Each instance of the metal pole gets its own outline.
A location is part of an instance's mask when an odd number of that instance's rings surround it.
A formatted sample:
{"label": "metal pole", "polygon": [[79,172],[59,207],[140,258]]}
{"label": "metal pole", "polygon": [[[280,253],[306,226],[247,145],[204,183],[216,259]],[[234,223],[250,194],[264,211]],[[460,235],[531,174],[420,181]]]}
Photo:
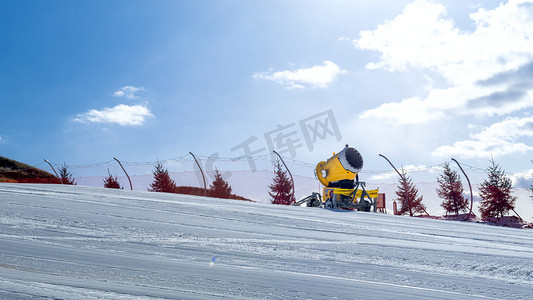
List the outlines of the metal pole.
{"label": "metal pole", "polygon": [[282,158],[279,153],[274,150],[273,151],[280,159],[287,170],[290,176],[292,184],[292,195],[294,196],[295,193],[294,188],[294,182],[293,177],[289,169]]}
{"label": "metal pole", "polygon": [[61,177],[60,177],[50,162],[46,159],[43,160],[48,163],[56,175],[56,176],[60,181],[61,184],[63,184]]}
{"label": "metal pole", "polygon": [[523,221],[523,220],[520,216],[519,214],[518,216],[518,214],[513,207],[512,210],[518,217],[519,219]]}
{"label": "metal pole", "polygon": [[469,179],[467,175],[457,160],[453,158],[450,158],[455,162],[456,162],[462,172],[466,178],[469,185],[471,199],[471,203],[469,211],[469,213],[466,220],[468,220],[473,213],[472,214],[473,202],[473,196],[472,187]]}
{"label": "metal pole", "polygon": [[[403,181],[404,188],[405,194],[405,201],[408,206],[410,215],[412,218],[413,214],[412,211],[411,206],[407,198],[407,182],[405,176],[405,174],[400,174],[400,173],[391,162],[390,160],[383,155],[381,154],[378,155],[382,157],[389,163],[402,179]],[[426,210],[426,214],[429,215],[427,212]]]}
{"label": "metal pole", "polygon": [[192,152],[188,152],[191,154],[195,161],[197,165],[200,170],[203,180],[204,184],[204,196],[207,196],[207,190],[205,177],[201,167],[198,161],[195,156]]}
{"label": "metal pole", "polygon": [[401,177],[403,177],[402,173],[401,175],[400,173],[390,161],[390,160],[383,155],[381,154],[378,155],[382,157],[386,160],[387,160],[387,161],[398,174]]}
{"label": "metal pole", "polygon": [[132,183],[130,178],[125,169],[119,160],[115,157],[114,156],[114,160],[116,160],[119,164],[120,166],[123,170],[127,177],[129,181],[130,186],[130,190],[134,190],[132,188]]}
{"label": "metal pole", "polygon": [[405,174],[400,174],[400,172],[399,172],[388,158],[381,154],[378,155],[382,157],[392,166],[392,167],[402,179],[403,181],[405,196],[405,201],[408,206],[411,218],[413,216],[409,201],[408,202],[407,195],[407,190]]}

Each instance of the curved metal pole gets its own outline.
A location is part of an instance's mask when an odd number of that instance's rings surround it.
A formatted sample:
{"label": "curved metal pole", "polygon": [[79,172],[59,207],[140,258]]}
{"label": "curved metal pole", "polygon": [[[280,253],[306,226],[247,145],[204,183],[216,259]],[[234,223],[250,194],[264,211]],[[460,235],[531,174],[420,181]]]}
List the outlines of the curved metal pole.
{"label": "curved metal pole", "polygon": [[289,169],[282,158],[279,153],[274,150],[273,151],[280,159],[287,170],[290,176],[292,184],[292,194],[294,197],[295,193],[294,186],[294,182],[293,177]]}
{"label": "curved metal pole", "polygon": [[60,181],[61,184],[63,184],[61,177],[60,177],[50,162],[46,159],[43,160],[48,163],[56,175],[56,176]]}
{"label": "curved metal pole", "polygon": [[523,220],[520,215],[516,212],[514,208],[512,208],[512,211],[517,215],[520,220]]}
{"label": "curved metal pole", "polygon": [[[410,216],[412,217],[413,215],[409,201],[407,201],[407,185],[406,187],[407,181],[405,177],[405,174],[400,174],[400,173],[390,161],[390,160],[383,155],[381,154],[379,154],[379,155],[389,162],[389,163],[398,174],[401,178],[402,177],[404,183],[405,197],[406,204],[407,204],[409,208]],[[423,208],[427,216],[430,216],[428,212]]]}
{"label": "curved metal pole", "polygon": [[114,158],[119,164],[123,170],[127,177],[129,181],[130,186],[130,190],[134,190],[132,188],[132,183],[130,178],[125,169],[119,160],[115,157]]}
{"label": "curved metal pole", "polygon": [[406,184],[407,182],[405,176],[405,174],[400,174],[400,172],[399,172],[388,158],[381,154],[378,155],[382,157],[392,166],[392,167],[402,179],[404,187],[405,197],[405,202],[408,206],[410,215],[411,217],[413,216],[409,201],[408,202],[407,195],[407,188]]}
{"label": "curved metal pole", "polygon": [[207,190],[205,177],[202,169],[198,161],[195,156],[192,152],[188,152],[191,154],[195,161],[197,165],[200,170],[203,180],[204,184],[204,196],[207,196]]}
{"label": "curved metal pole", "polygon": [[453,158],[450,158],[455,162],[456,162],[462,172],[466,178],[469,185],[471,199],[471,203],[468,216],[467,215],[467,219],[465,219],[465,221],[469,219],[470,219],[470,217],[473,213],[472,214],[473,202],[473,196],[472,187],[469,179],[467,175],[457,160]]}
{"label": "curved metal pole", "polygon": [[402,173],[401,175],[400,173],[391,162],[390,160],[383,155],[381,154],[378,155],[382,157],[386,160],[387,160],[387,161],[398,174],[401,177],[403,177]]}

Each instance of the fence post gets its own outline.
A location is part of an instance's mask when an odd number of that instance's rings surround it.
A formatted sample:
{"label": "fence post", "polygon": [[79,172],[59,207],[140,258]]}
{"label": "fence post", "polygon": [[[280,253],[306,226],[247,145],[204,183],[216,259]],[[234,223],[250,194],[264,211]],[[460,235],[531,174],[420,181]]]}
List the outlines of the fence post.
{"label": "fence post", "polygon": [[465,221],[471,218],[469,217],[474,214],[472,213],[473,203],[473,196],[472,187],[469,179],[467,175],[457,160],[453,158],[450,158],[455,162],[456,162],[462,172],[466,178],[469,185],[470,190],[471,202],[471,203],[468,216],[467,215],[467,219],[465,219]]}
{"label": "fence post", "polygon": [[[404,183],[405,197],[406,197],[405,201],[409,208],[410,216],[412,217],[413,215],[409,201],[407,201],[407,185],[406,187],[407,182],[405,176],[405,174],[400,174],[400,173],[394,166],[390,161],[390,160],[383,155],[381,154],[378,155],[380,156],[387,160],[389,163],[398,174],[401,178],[402,177]],[[425,209],[424,208],[424,212],[425,212],[427,216],[430,216]]]}
{"label": "fence post", "polygon": [[205,176],[201,167],[198,161],[195,156],[192,152],[189,152],[194,159],[197,165],[200,170],[203,179],[204,185],[204,196],[207,196],[207,189]]}
{"label": "fence post", "polygon": [[280,159],[287,170],[290,176],[292,184],[292,193],[293,197],[295,196],[295,192],[294,183],[293,177],[289,169],[282,158],[279,153],[274,150],[273,151]]}
{"label": "fence post", "polygon": [[122,168],[128,179],[130,186],[130,190],[134,190],[132,188],[132,183],[130,178],[128,174],[123,166],[119,160],[115,157],[114,156],[114,160],[116,160],[119,164],[121,168]]}
{"label": "fence post", "polygon": [[404,174],[400,174],[400,172],[399,172],[388,158],[381,154],[378,155],[382,157],[392,166],[392,167],[402,179],[404,183],[403,182],[405,193],[405,203],[408,205],[411,218],[413,215],[411,209],[410,204],[407,198],[407,192],[406,179]]}
{"label": "fence post", "polygon": [[63,184],[61,177],[60,177],[50,162],[46,159],[43,160],[48,163],[56,175],[56,176],[60,181],[61,184]]}

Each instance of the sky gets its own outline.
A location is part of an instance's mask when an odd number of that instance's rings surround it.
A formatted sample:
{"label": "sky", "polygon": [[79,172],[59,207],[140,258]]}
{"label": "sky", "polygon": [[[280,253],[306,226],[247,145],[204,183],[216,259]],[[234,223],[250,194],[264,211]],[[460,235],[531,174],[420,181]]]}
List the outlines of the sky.
{"label": "sky", "polygon": [[378,154],[385,155],[398,166],[435,166],[454,158],[465,164],[481,168],[489,167],[491,157],[509,173],[532,175],[533,169],[533,1],[447,1],[441,0],[385,1],[14,1],[0,1],[0,108],[0,155],[34,165],[41,163],[44,158],[56,163],[89,164],[120,158],[125,161],[150,161],[181,157],[190,151],[201,156],[234,157],[269,154],[274,149],[286,157],[313,164],[328,158],[348,144],[361,152],[368,170],[386,170],[391,168]]}

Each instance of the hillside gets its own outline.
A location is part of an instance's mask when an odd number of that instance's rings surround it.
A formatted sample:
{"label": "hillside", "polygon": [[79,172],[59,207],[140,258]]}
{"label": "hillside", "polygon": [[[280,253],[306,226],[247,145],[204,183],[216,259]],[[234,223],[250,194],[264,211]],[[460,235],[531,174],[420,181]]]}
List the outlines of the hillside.
{"label": "hillside", "polygon": [[293,207],[174,194],[157,193],[61,185],[36,185],[1,183],[0,188],[0,298],[35,299],[156,299],[452,299],[530,299],[533,288],[533,237],[531,230],[506,228],[467,223],[348,211],[301,207]]}
{"label": "hillside", "polygon": [[[178,186],[176,189],[175,193],[189,195],[199,196],[203,196],[207,193],[206,192],[204,188],[188,186]],[[230,199],[240,200],[247,201],[254,201],[243,197],[239,196],[235,194],[232,194]]]}
{"label": "hillside", "polygon": [[0,182],[8,182],[31,183],[60,183],[58,179],[53,175],[45,171],[23,163],[0,156]]}

